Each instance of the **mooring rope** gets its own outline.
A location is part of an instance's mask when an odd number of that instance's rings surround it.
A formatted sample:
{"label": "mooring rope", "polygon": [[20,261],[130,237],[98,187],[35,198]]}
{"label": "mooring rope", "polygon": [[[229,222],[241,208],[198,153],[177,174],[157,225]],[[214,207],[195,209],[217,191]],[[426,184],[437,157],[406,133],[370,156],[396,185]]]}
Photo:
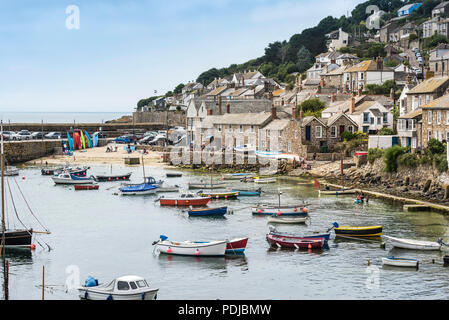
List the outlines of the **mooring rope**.
{"label": "mooring rope", "polygon": [[19,191],[27,206],[30,211],[31,214],[41,226],[45,231],[50,232],[40,221],[35,215],[32,210],[25,197],[16,179],[15,178],[13,179],[15,183],[16,184]]}

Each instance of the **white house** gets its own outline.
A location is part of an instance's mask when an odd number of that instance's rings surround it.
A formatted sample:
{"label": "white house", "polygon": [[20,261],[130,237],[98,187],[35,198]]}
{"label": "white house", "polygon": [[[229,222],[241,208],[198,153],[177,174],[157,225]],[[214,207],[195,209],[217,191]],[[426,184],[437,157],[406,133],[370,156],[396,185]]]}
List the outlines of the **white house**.
{"label": "white house", "polygon": [[377,101],[365,101],[355,108],[352,102],[348,113],[347,114],[358,126],[361,131],[367,134],[376,134],[380,130],[385,127],[393,129],[393,115],[384,105]]}
{"label": "white house", "polygon": [[378,58],[375,60],[369,60],[363,61],[356,65],[348,69],[344,73],[344,80],[346,85],[348,89],[352,91],[356,91],[359,89],[365,89],[368,84],[373,84],[382,85],[385,81],[390,80],[394,80],[394,73],[395,73],[393,69],[384,67],[383,60],[382,58]]}
{"label": "white house", "polygon": [[335,31],[332,32],[326,35],[327,38],[331,40],[328,45],[328,49],[332,51],[338,51],[340,48],[348,46],[349,40],[349,34],[345,32],[340,28],[339,30]]}

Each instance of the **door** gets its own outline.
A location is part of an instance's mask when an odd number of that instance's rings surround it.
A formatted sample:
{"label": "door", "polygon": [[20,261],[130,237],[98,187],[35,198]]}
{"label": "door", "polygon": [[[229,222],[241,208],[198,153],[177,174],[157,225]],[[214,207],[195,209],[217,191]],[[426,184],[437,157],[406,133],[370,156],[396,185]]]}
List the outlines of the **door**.
{"label": "door", "polygon": [[310,126],[306,126],[306,141],[310,141],[311,139],[311,128]]}
{"label": "door", "polygon": [[340,125],[339,133],[340,137],[345,130],[345,126],[344,125]]}

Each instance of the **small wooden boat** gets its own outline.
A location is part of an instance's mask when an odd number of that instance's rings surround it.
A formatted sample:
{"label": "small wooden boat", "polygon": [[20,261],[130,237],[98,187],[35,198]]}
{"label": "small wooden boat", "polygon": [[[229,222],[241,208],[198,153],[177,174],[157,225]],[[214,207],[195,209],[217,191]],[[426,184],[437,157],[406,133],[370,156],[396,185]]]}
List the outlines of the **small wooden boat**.
{"label": "small wooden boat", "polygon": [[213,199],[235,199],[238,197],[239,193],[237,192],[202,192],[198,194],[203,197],[210,197]]}
{"label": "small wooden boat", "polygon": [[257,178],[259,179],[254,179],[254,183],[257,184],[263,184],[274,183],[276,182],[276,178]]}
{"label": "small wooden boat", "polygon": [[441,250],[442,244],[443,244],[441,239],[438,239],[437,242],[425,241],[409,239],[405,239],[397,238],[389,236],[383,236],[387,239],[390,240],[391,243],[394,247],[406,249],[423,250]]}
{"label": "small wooden boat", "polygon": [[267,218],[268,223],[287,224],[302,224],[306,223],[307,219],[309,219],[309,217],[295,216],[297,217],[286,217],[276,216],[272,216]]}
{"label": "small wooden boat", "polygon": [[342,190],[333,190],[335,191],[327,190],[319,190],[319,194],[322,195],[337,195],[335,196],[342,195],[351,195],[356,193],[356,190],[350,189],[346,189]]}
{"label": "small wooden boat", "polygon": [[324,239],[302,239],[288,238],[280,236],[276,236],[271,234],[267,234],[266,238],[269,243],[278,247],[290,248],[303,249],[315,249],[322,248],[324,244]]}
{"label": "small wooden boat", "polygon": [[74,190],[97,190],[99,189],[99,185],[98,184],[94,184],[90,185],[90,184],[88,185],[74,185]]}
{"label": "small wooden boat", "polygon": [[169,178],[178,177],[182,177],[182,173],[166,173],[166,177]]}
{"label": "small wooden boat", "polygon": [[191,216],[198,216],[202,217],[207,216],[224,216],[227,212],[227,207],[220,207],[218,208],[214,208],[196,209],[192,209],[188,211],[188,215]]}
{"label": "small wooden boat", "polygon": [[64,169],[64,167],[55,167],[51,168],[42,168],[41,171],[41,175],[51,175],[60,174]]}
{"label": "small wooden boat", "polygon": [[108,284],[102,284],[98,285],[98,281],[91,277],[87,279],[84,286],[78,288],[80,299],[89,300],[156,300],[157,296],[158,288],[151,288],[143,277],[133,275],[129,275],[117,278]]}
{"label": "small wooden boat", "polygon": [[383,265],[395,266],[400,267],[411,267],[418,268],[419,266],[419,260],[415,259],[405,258],[397,258],[393,256],[386,258],[382,258],[382,261]]}
{"label": "small wooden boat", "polygon": [[334,229],[335,231],[336,236],[358,237],[380,237],[382,233],[382,226],[339,226]]}
{"label": "small wooden boat", "polygon": [[160,240],[153,242],[153,244],[157,250],[161,253],[176,255],[197,256],[224,256],[225,254],[227,244],[227,240],[217,241],[187,241],[179,242],[167,240],[167,237],[161,235]]}
{"label": "small wooden boat", "polygon": [[125,181],[130,180],[130,177],[132,173],[126,173],[128,174],[116,175],[95,175],[94,178],[97,182],[108,182],[121,181]]}
{"label": "small wooden boat", "polygon": [[176,197],[166,198],[162,196],[162,197],[157,200],[159,201],[161,206],[204,206],[208,204],[212,198],[208,197],[203,197],[199,196],[189,193],[183,193]]}
{"label": "small wooden boat", "polygon": [[236,239],[228,240],[226,247],[225,255],[226,254],[240,254],[244,253],[245,250],[247,245],[248,239],[249,238],[238,238]]}
{"label": "small wooden boat", "polygon": [[191,189],[217,189],[226,188],[226,183],[188,183],[188,188]]}
{"label": "small wooden boat", "polygon": [[0,231],[0,239],[2,239],[4,234],[5,243],[4,241],[4,246],[7,248],[32,248],[33,245],[32,242],[33,229],[26,229],[18,230],[20,229],[15,229],[13,230],[7,230],[3,233],[4,232]]}
{"label": "small wooden boat", "polygon": [[93,184],[95,181],[91,178],[78,177],[78,176],[70,174],[71,173],[62,173],[57,176],[55,176],[51,177],[55,184]]}
{"label": "small wooden boat", "polygon": [[251,208],[252,214],[259,215],[267,215],[274,216],[272,215],[291,216],[303,216],[308,215],[308,208],[304,205],[279,206],[271,205],[265,205],[261,204]]}
{"label": "small wooden boat", "polygon": [[261,192],[261,188],[253,190],[239,189],[232,189],[232,192],[236,192],[240,193],[237,195],[242,196],[260,196],[262,191]]}
{"label": "small wooden boat", "polygon": [[300,239],[318,239],[322,238],[326,241],[329,241],[330,235],[330,233],[319,233],[308,235],[300,236],[287,234],[285,233],[281,233],[274,230],[275,231],[270,231],[270,234],[274,234],[273,235],[287,238]]}
{"label": "small wooden boat", "polygon": [[231,174],[225,174],[222,176],[223,180],[240,180],[244,178],[252,178],[256,176],[256,174],[254,173],[235,173]]}

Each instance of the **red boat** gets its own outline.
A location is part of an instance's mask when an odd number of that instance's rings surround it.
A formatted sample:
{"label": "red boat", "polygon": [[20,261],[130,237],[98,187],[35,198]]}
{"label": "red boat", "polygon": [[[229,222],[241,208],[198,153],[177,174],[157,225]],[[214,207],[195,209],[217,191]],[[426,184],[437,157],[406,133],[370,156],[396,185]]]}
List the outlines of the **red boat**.
{"label": "red boat", "polygon": [[76,185],[74,186],[75,190],[97,190],[99,189],[99,185]]}
{"label": "red boat", "polygon": [[289,248],[304,249],[313,249],[322,248],[324,243],[324,238],[312,239],[301,239],[289,238],[281,236],[277,236],[272,234],[267,234],[266,238],[271,245],[275,245],[279,247]]}
{"label": "red boat", "polygon": [[182,194],[178,197],[174,198],[166,198],[162,197],[159,199],[160,205],[173,206],[204,206],[206,205],[210,202],[211,198],[209,197],[202,197],[192,194],[188,193],[186,194]]}
{"label": "red boat", "polygon": [[246,247],[248,240],[248,238],[239,238],[237,239],[229,240],[227,243],[225,254],[236,254],[243,253]]}

